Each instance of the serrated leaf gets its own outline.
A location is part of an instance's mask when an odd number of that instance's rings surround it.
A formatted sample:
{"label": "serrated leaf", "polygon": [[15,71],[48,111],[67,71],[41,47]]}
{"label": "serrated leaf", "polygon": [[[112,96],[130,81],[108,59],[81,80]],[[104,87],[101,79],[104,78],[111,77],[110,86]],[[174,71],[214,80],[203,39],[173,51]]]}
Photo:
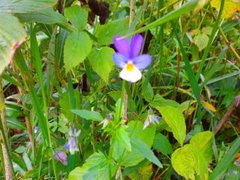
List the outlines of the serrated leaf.
{"label": "serrated leaf", "polygon": [[64,14],[69,20],[78,30],[82,30],[86,27],[87,23],[88,16],[88,12],[84,9],[77,5],[74,5],[74,6],[67,8],[64,9]]}
{"label": "serrated leaf", "polygon": [[175,138],[179,143],[179,144],[183,145],[184,139],[185,141],[186,133],[186,127],[185,120],[183,115],[177,108],[169,106],[163,106],[156,109],[158,109],[158,110],[161,114],[163,118],[163,119],[168,125],[173,133],[173,135]]}
{"label": "serrated leaf", "polygon": [[204,33],[200,33],[202,34],[199,34],[194,37],[193,41],[196,45],[198,47],[199,51],[203,50],[207,45],[209,40],[209,37]]}
{"label": "serrated leaf", "polygon": [[[222,16],[224,18],[229,18],[238,10],[240,10],[240,2],[236,1],[235,2],[232,0],[225,0],[223,9]],[[221,2],[221,0],[211,0],[211,6],[217,9],[218,10],[220,10]]]}
{"label": "serrated leaf", "polygon": [[107,45],[112,44],[113,38],[114,36],[118,35],[122,35],[126,34],[126,33],[128,29],[128,19],[126,18],[122,19],[121,19],[113,21],[109,21],[107,24],[99,26],[97,29],[95,36],[96,36],[100,45]]}
{"label": "serrated leaf", "polygon": [[195,159],[192,149],[192,146],[189,144],[183,147],[176,150],[174,152],[171,157],[171,160],[173,167],[176,171],[176,172],[182,176],[183,176],[188,179],[195,179]]}
{"label": "serrated leaf", "polygon": [[64,62],[66,70],[66,72],[67,72],[73,68],[78,65],[85,60],[85,59],[89,54],[91,50],[92,46],[92,41],[88,35],[84,32],[73,32],[67,37],[66,42],[64,48]]}
{"label": "serrated leaf", "polygon": [[114,64],[113,61],[112,56],[114,52],[114,50],[108,47],[103,47],[101,48],[94,48],[90,54],[89,57],[89,61],[94,71],[106,82],[108,82],[109,77],[109,73],[110,73]]}
{"label": "serrated leaf", "polygon": [[[190,141],[190,144],[197,148],[200,153],[202,153],[207,161],[210,162],[212,158],[212,141],[213,133],[209,131],[203,131],[205,132],[201,132],[193,136]],[[200,142],[202,143],[199,143]]]}
{"label": "serrated leaf", "polygon": [[163,135],[160,133],[156,135],[154,140],[153,147],[153,148],[159,152],[160,152],[165,155],[171,154],[173,150],[173,149],[167,137]]}
{"label": "serrated leaf", "polygon": [[[3,13],[0,13],[0,38],[0,74],[2,73],[6,66],[8,66],[8,65],[12,59],[16,49],[20,46],[23,41],[25,40],[26,34],[23,27],[20,23],[17,18],[11,15]],[[1,9],[1,5],[0,7]]]}
{"label": "serrated leaf", "polygon": [[177,149],[172,155],[172,156],[171,160],[174,168],[177,172],[179,174],[185,177],[186,178],[195,179],[195,177],[198,177],[198,179],[208,179],[208,164],[211,160],[212,154],[211,142],[213,134],[209,131],[204,131],[206,132],[201,132],[192,137],[190,144],[185,145],[181,148]]}
{"label": "serrated leaf", "polygon": [[86,110],[82,110],[72,109],[74,110],[70,110],[75,114],[76,114],[81,117],[87,120],[89,120],[94,121],[94,120],[98,121],[102,121],[103,119],[103,118],[99,112]]}

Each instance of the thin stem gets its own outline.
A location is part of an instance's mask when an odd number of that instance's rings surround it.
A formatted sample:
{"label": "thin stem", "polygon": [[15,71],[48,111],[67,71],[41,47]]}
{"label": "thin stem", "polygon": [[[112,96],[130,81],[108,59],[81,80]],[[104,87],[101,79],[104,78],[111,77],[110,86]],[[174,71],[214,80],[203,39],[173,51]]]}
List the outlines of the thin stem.
{"label": "thin stem", "polygon": [[133,21],[135,14],[135,0],[130,0],[130,11],[129,24],[129,28],[130,26]]}
{"label": "thin stem", "polygon": [[12,172],[13,168],[10,160],[8,148],[9,147],[8,145],[9,143],[7,129],[7,123],[5,110],[4,106],[5,104],[3,90],[2,82],[2,78],[0,75],[0,105],[3,105],[3,107],[4,108],[0,109],[0,114],[1,126],[0,130],[3,141],[4,142],[0,141],[2,149],[3,158],[5,171],[5,176],[6,180],[11,180],[13,179],[13,175]]}

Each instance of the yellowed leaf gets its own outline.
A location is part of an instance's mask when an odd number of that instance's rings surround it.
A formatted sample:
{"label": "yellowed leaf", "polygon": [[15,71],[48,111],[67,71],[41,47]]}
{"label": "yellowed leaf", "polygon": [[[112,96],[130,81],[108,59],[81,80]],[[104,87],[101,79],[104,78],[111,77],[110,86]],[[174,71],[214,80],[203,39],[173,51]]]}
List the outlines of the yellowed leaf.
{"label": "yellowed leaf", "polygon": [[[225,0],[224,6],[222,14],[223,19],[224,18],[229,18],[236,12],[238,11],[236,10],[240,10],[240,1],[238,0]],[[211,0],[211,6],[217,9],[218,10],[220,10],[221,0]]]}
{"label": "yellowed leaf", "polygon": [[215,113],[217,112],[217,109],[211,104],[205,101],[202,101],[203,106],[209,110]]}

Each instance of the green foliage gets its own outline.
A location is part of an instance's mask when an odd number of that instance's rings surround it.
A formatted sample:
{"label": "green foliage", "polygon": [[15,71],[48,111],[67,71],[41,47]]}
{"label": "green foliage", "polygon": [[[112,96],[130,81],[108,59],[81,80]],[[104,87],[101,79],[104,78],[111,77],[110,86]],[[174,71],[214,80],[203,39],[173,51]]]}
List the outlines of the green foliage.
{"label": "green foliage", "polygon": [[164,106],[157,108],[162,115],[162,116],[164,120],[170,128],[173,134],[173,135],[177,141],[178,141],[180,145],[183,145],[184,139],[185,141],[186,133],[186,126],[184,117],[182,113],[176,108],[169,106]]}
{"label": "green foliage", "polygon": [[[0,154],[0,177],[7,179],[7,174],[12,172],[13,179],[183,179],[238,179],[239,165],[239,112],[239,68],[240,58],[238,50],[239,44],[239,2],[230,0],[206,1],[191,0],[187,1],[137,1],[134,5],[127,1],[85,1],[70,0],[66,1],[48,0],[0,0],[0,78],[0,143],[1,147]],[[135,83],[129,83],[121,79],[119,73],[126,70],[131,71],[131,63],[141,71],[142,79]],[[144,43],[136,42],[135,49],[123,42],[117,48],[112,39],[116,34],[129,40],[137,33],[141,33]],[[135,56],[148,53],[151,57],[152,63],[146,68],[140,68],[145,62],[135,63]],[[117,51],[125,57],[123,64],[115,65],[113,59]],[[134,50],[140,52],[136,55],[131,54]],[[228,121],[221,124],[226,116]],[[10,165],[6,165],[7,157]]]}
{"label": "green foliage", "polygon": [[89,54],[91,50],[92,46],[92,41],[88,35],[84,32],[74,32],[70,34],[69,35],[66,40],[66,42],[64,48],[64,61],[65,67],[67,72],[81,63],[82,63]]}
{"label": "green foliage", "polygon": [[92,49],[92,50],[88,58],[89,58],[89,61],[94,71],[106,82],[108,82],[110,72],[111,72],[113,65],[114,65],[112,60],[112,56],[114,52],[111,48],[107,47],[103,47],[101,48],[96,48]]}
{"label": "green foliage", "polygon": [[195,177],[197,177],[201,179],[208,179],[208,164],[211,160],[212,154],[212,150],[211,146],[212,142],[212,133],[208,131],[206,131],[197,134],[193,136],[189,144],[184,145],[183,147],[179,148],[173,152],[171,159],[172,164],[174,169],[181,175],[188,179],[195,179]]}
{"label": "green foliage", "polygon": [[[26,34],[23,27],[19,22],[17,18],[11,15],[5,13],[1,13],[0,11],[0,16],[3,17],[5,17],[0,19],[0,27],[1,25],[0,34],[0,64],[1,62],[0,70],[0,74],[2,73],[4,69],[10,62],[11,61],[15,51],[21,44],[25,39],[26,35]],[[11,22],[13,23],[8,23]]]}

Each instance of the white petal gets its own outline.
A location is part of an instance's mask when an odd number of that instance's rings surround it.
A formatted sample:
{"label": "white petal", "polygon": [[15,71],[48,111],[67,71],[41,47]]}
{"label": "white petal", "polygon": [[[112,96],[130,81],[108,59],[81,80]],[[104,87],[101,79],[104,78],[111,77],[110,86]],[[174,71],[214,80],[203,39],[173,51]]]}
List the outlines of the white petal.
{"label": "white petal", "polygon": [[125,80],[133,83],[136,82],[141,79],[142,75],[141,71],[137,68],[134,66],[133,70],[129,71],[130,70],[127,70],[126,66],[125,66],[120,73],[120,75],[119,76],[123,79]]}

